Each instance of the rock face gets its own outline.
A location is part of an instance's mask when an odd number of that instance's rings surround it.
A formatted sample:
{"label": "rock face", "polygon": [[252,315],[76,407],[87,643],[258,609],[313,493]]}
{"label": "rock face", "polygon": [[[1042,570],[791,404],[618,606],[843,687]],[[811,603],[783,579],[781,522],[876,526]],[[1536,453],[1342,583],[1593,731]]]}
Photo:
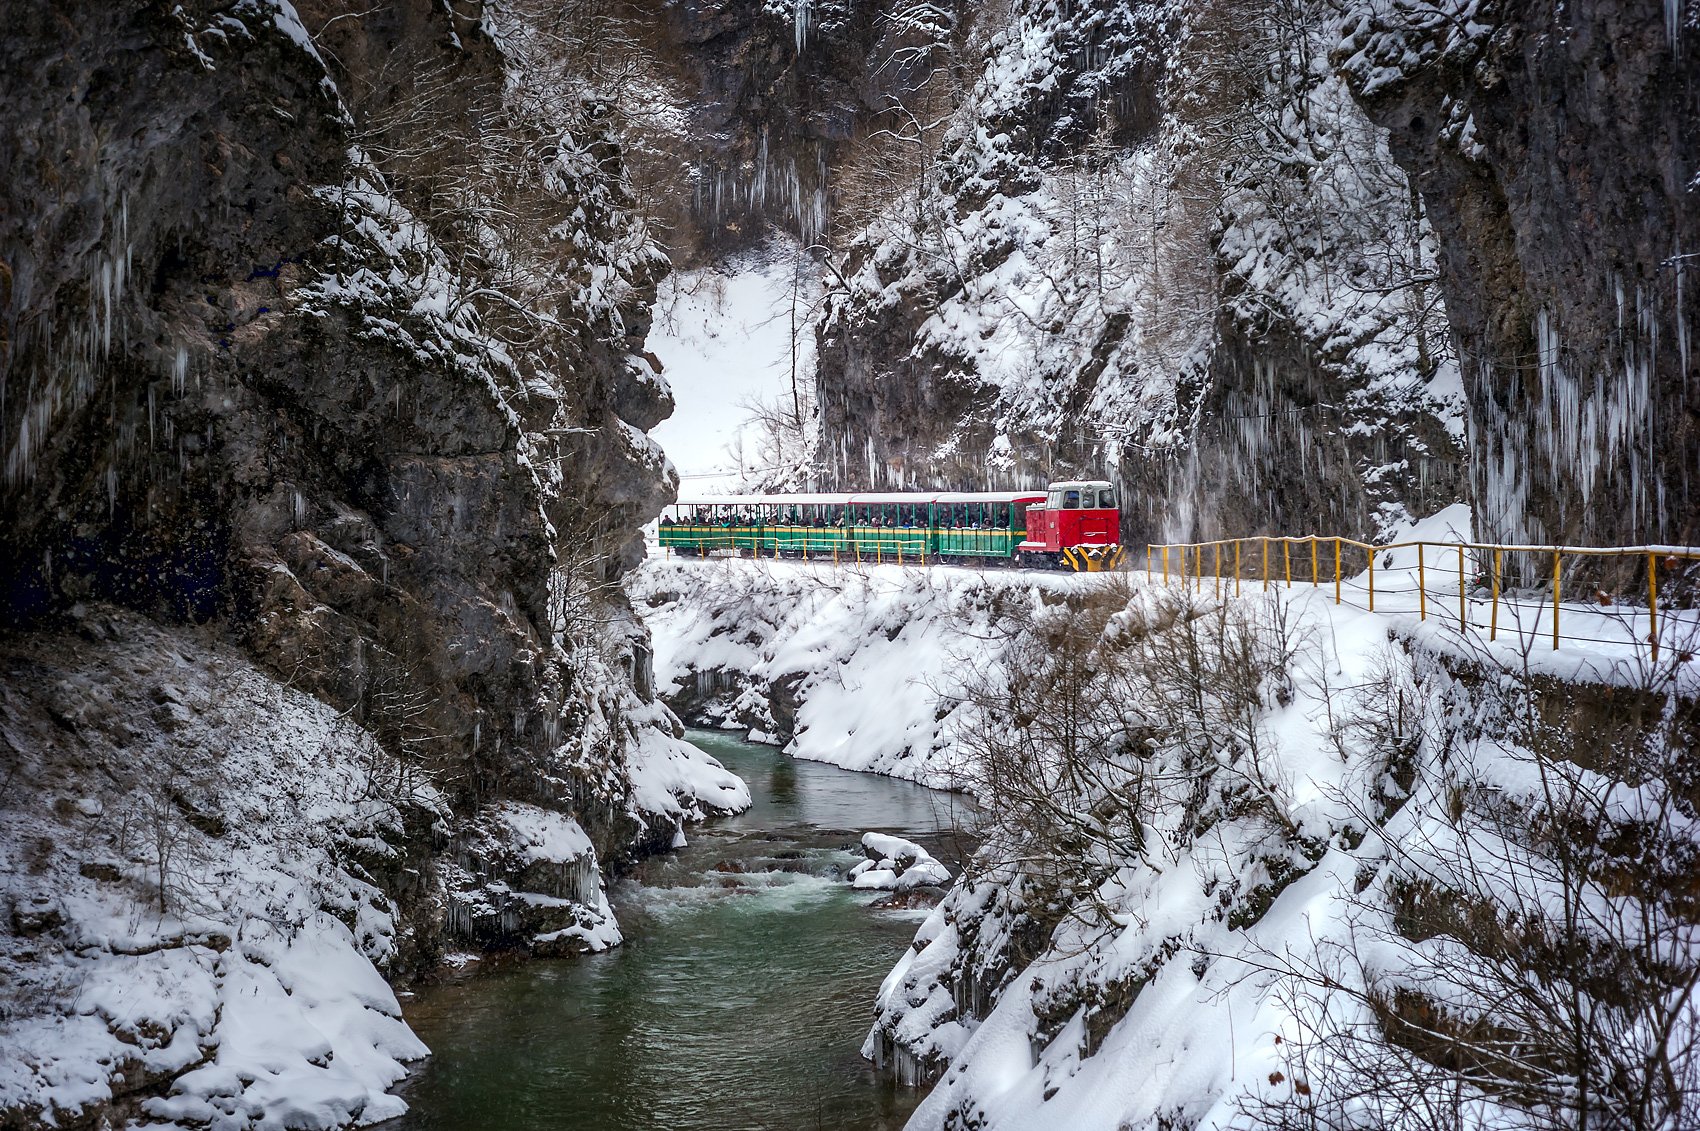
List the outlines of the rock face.
{"label": "rock face", "polygon": [[1358,99],[1391,133],[1392,152],[1420,189],[1442,250],[1442,285],[1468,392],[1471,429],[1470,478],[1480,536],[1517,542],[1693,542],[1700,534],[1700,426],[1692,384],[1694,327],[1700,312],[1695,249],[1700,240],[1700,20],[1692,3],[1640,6],[1595,2],[1555,6],[1511,1],[1486,5],[1461,27],[1449,21],[1450,5],[1369,6],[1348,25],[1337,55]]}
{"label": "rock face", "polygon": [[1473,505],[1481,537],[1514,542],[1691,542],[1697,535],[1693,472],[1700,437],[1687,376],[1693,368],[1697,19],[1691,5],[1375,4],[1281,8],[1223,0],[1188,6],[1104,1],[1060,12],[1040,2],[981,17],[954,58],[977,71],[942,120],[935,160],[908,184],[905,198],[848,237],[821,325],[819,485],[853,487],[1029,485],[1068,473],[1114,474],[1126,487],[1128,540],[1338,530],[1369,536],[1461,498]]}
{"label": "rock face", "polygon": [[[499,324],[479,316],[454,246],[393,193],[381,168],[355,147],[364,138],[291,8],[249,5],[241,27],[184,10],[166,19],[141,6],[94,5],[65,55],[47,52],[64,19],[41,10],[6,46],[19,93],[8,121],[9,212],[0,255],[8,265],[5,529],[8,615],[16,619],[82,597],[116,600],[170,616],[226,622],[283,676],[442,756],[468,784],[501,768],[501,789],[549,790],[539,776],[561,740],[572,675],[559,650],[561,557],[570,551],[609,574],[631,555],[632,526],[667,496],[658,455],[614,407],[647,424],[667,410],[659,384],[634,381],[624,339],[590,336],[517,359]],[[458,29],[423,7],[327,40],[340,56],[428,54],[465,83],[499,81],[504,58],[488,43],[455,51],[442,39]],[[643,306],[654,258],[626,269],[607,305]],[[597,237],[616,239],[622,219],[608,207]],[[381,117],[386,89],[361,114]],[[497,103],[460,110],[501,116]]]}
{"label": "rock face", "polygon": [[1325,63],[1331,38],[1320,7],[1299,6],[1283,21],[1262,5],[1223,0],[1204,5],[1104,2],[1068,9],[1018,2],[1005,17],[987,14],[971,33],[983,61],[939,130],[937,158],[855,239],[830,291],[820,330],[821,483],[849,487],[1032,485],[1071,474],[1112,475],[1123,483],[1128,540],[1319,529],[1371,534],[1455,500],[1461,481],[1458,379],[1432,283],[1434,246],[1416,199],[1381,138]]}
{"label": "rock face", "polygon": [[[678,723],[633,682],[648,672],[647,638],[616,581],[642,555],[638,531],[677,482],[644,431],[671,412],[671,393],[642,353],[655,284],[667,265],[633,203],[621,153],[570,23],[549,4],[449,9],[422,1],[355,10],[329,2],[133,3],[16,6],[0,57],[0,473],[0,643],[57,670],[68,691],[9,700],[0,732],[30,776],[79,759],[81,728],[101,725],[189,778],[231,774],[237,754],[186,723],[194,708],[165,688],[133,719],[113,705],[152,695],[140,666],[115,668],[80,644],[89,615],[174,654],[219,653],[280,695],[307,699],[333,720],[325,758],[379,759],[430,785],[433,817],[373,832],[373,843],[407,863],[392,871],[335,849],[327,859],[370,889],[398,941],[349,952],[399,978],[427,970],[447,942],[566,951],[618,940],[596,879],[601,863],[672,843],[682,822],[749,803],[740,782],[678,740]],[[46,981],[75,946],[112,947],[86,914],[34,914],[22,825],[8,824],[0,883],[23,908],[6,943]],[[0,1124],[45,1117],[64,1072],[92,1083],[54,1117],[114,1115],[125,1087],[92,1052],[86,1064],[30,1060],[0,1082]],[[73,873],[85,888],[117,870],[125,901],[168,904],[167,848],[131,841]],[[536,875],[512,808],[577,831],[565,878]],[[239,835],[210,798],[169,798],[213,860]],[[302,843],[337,844],[355,816],[309,806]],[[53,1018],[65,1004],[51,995],[5,1003],[0,1026]],[[324,1127],[359,1117],[368,1097],[351,1093],[307,1120]],[[228,872],[195,878],[232,915],[243,907]],[[149,1094],[177,1096],[189,1062],[165,1058]],[[528,907],[525,915],[479,915],[496,883]],[[266,698],[248,687],[240,703],[263,724]],[[269,868],[292,868],[290,850],[270,841]],[[314,760],[282,733],[290,766]],[[327,947],[332,917],[302,937]]]}
{"label": "rock face", "polygon": [[973,17],[974,6],[958,3],[916,5],[886,0],[688,0],[630,5],[619,25],[622,33],[646,44],[660,85],[670,91],[677,119],[668,123],[652,115],[641,127],[640,175],[668,210],[676,261],[693,266],[759,242],[775,228],[793,231],[806,246],[825,239],[837,213],[859,190],[843,172],[872,131],[903,122],[899,109],[935,79],[930,45]]}

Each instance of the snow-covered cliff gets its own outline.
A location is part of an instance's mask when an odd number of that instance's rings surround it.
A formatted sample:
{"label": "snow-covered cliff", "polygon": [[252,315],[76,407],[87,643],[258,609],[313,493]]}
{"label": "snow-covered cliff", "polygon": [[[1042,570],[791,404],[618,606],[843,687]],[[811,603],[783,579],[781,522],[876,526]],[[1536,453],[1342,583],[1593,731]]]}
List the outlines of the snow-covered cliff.
{"label": "snow-covered cliff", "polygon": [[401,1060],[419,1055],[380,976],[415,977],[449,947],[594,949],[617,939],[597,878],[608,861],[673,844],[684,822],[748,804],[743,784],[678,739],[678,722],[646,694],[648,639],[616,583],[676,479],[646,431],[671,411],[668,387],[641,352],[663,256],[633,198],[588,30],[545,4],[345,6],[245,0],[240,3],[15,5],[0,52],[0,475],[0,638],[6,657],[0,806],[1,1124],[117,1123],[131,1116],[245,1127],[264,1118],[328,1127],[397,1110],[383,1095]]}
{"label": "snow-covered cliff", "polygon": [[1329,62],[1332,27],[1320,5],[1125,3],[1053,4],[1036,0],[982,13],[971,31],[976,78],[924,142],[937,150],[849,245],[847,260],[834,268],[821,330],[822,480],[850,484],[976,485],[1113,469],[1126,487],[1131,539],[1320,525],[1368,534],[1453,501],[1458,495],[1463,403],[1436,282],[1435,242],[1406,177]]}

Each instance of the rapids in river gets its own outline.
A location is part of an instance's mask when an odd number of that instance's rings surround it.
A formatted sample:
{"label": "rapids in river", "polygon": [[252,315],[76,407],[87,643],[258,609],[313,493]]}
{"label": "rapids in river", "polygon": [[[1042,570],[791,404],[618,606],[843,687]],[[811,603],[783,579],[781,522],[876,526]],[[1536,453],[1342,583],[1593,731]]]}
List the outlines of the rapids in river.
{"label": "rapids in river", "polygon": [[965,846],[951,830],[962,814],[960,798],[909,783],[786,757],[776,750],[713,732],[693,731],[688,737],[750,783],[753,805],[747,813],[689,830],[689,848],[644,862],[610,892],[627,941],[610,952],[581,959],[521,962],[403,998],[407,1020],[434,1052],[400,1088],[412,1111],[386,1128],[403,1131],[877,1131],[900,1128],[923,1093],[879,1083],[859,1054],[880,985],[926,912],[881,909],[875,893],[854,891],[842,877],[859,859],[859,834],[870,829],[895,833],[919,842],[956,873]]}

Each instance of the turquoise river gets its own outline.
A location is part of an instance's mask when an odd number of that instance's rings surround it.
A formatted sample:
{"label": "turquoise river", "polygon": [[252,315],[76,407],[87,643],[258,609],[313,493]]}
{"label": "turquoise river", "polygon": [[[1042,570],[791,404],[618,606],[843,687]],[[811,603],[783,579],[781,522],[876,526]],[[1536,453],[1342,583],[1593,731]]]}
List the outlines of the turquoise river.
{"label": "turquoise river", "polygon": [[749,782],[754,800],[750,812],[690,830],[690,847],[646,862],[611,891],[627,943],[607,953],[582,959],[515,963],[403,998],[405,1016],[434,1052],[400,1088],[412,1111],[385,1131],[883,1131],[900,1128],[921,1094],[880,1084],[859,1054],[879,985],[912,937],[923,911],[887,910],[843,881],[863,830],[892,832],[918,840],[956,872],[962,844],[951,831],[962,814],[953,796],[897,780],[789,758],[777,751],[711,732],[691,731],[690,739]]}

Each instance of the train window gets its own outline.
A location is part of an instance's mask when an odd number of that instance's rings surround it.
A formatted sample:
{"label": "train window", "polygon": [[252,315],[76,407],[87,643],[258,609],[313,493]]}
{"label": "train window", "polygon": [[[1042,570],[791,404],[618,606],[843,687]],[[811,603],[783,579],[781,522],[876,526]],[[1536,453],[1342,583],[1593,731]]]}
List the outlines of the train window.
{"label": "train window", "polygon": [[1114,509],[1116,505],[1114,489],[1109,488],[1102,488],[1099,492],[1099,502],[1098,504],[1101,509]]}
{"label": "train window", "polygon": [[1077,489],[1068,489],[1064,493],[1063,509],[1080,509],[1081,505],[1081,492]]}

